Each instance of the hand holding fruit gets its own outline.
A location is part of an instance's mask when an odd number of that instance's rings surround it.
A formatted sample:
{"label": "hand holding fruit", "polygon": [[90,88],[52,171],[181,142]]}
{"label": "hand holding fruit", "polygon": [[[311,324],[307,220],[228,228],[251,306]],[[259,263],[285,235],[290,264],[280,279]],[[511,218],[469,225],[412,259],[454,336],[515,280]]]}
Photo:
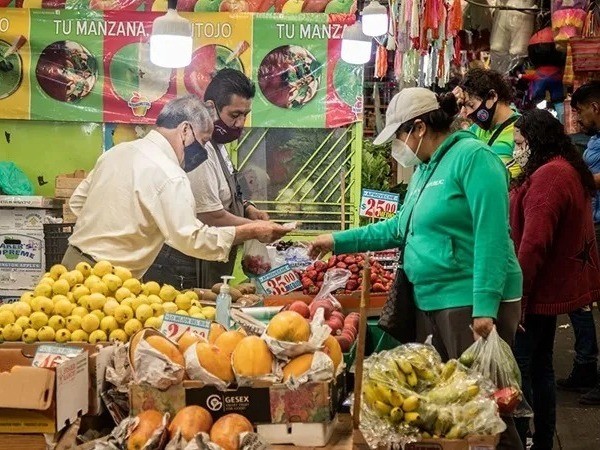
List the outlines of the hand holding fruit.
{"label": "hand holding fruit", "polygon": [[334,243],[332,234],[324,234],[317,237],[310,245],[308,249],[308,253],[310,257],[314,259],[318,259],[328,253],[333,251]]}

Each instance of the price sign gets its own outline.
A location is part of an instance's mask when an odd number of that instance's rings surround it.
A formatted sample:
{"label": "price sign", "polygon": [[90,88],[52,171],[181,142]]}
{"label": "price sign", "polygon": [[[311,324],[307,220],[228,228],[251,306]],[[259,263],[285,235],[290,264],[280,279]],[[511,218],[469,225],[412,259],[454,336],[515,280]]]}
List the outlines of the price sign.
{"label": "price sign", "polygon": [[270,295],[281,295],[301,288],[302,286],[301,282],[297,273],[293,271],[289,265],[286,264],[258,277],[258,281],[265,292]]}
{"label": "price sign", "polygon": [[359,213],[362,216],[380,219],[385,219],[393,217],[396,214],[399,202],[399,194],[373,190],[369,189],[362,189],[361,201]]}
{"label": "price sign", "polygon": [[40,345],[35,354],[32,364],[33,367],[48,368],[54,368],[73,357],[77,356],[83,352],[82,348],[54,345]]}
{"label": "price sign", "polygon": [[211,321],[170,313],[164,314],[164,316],[160,331],[162,333],[168,338],[172,340],[176,340],[184,333],[188,331],[192,332],[205,339],[208,339],[208,335],[210,330]]}

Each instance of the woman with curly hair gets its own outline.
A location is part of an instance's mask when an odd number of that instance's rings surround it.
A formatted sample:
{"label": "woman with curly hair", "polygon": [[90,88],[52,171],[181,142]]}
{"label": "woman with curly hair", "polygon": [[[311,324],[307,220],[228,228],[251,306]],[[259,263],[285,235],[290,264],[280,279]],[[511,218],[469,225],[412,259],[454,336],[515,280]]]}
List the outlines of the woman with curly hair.
{"label": "woman with curly hair", "polygon": [[[514,180],[510,194],[510,223],[517,256],[523,272],[522,326],[515,339],[514,352],[522,374],[523,391],[534,411],[533,450],[552,449],[556,418],[555,383],[553,365],[553,348],[558,314],[565,314],[592,303],[600,298],[600,274],[593,219],[590,213],[592,196],[596,190],[593,178],[581,156],[564,131],[563,125],[547,111],[537,109],[525,113],[515,124],[515,143],[514,158],[523,169],[522,174]],[[518,419],[517,427],[524,443],[529,427],[529,419]]]}

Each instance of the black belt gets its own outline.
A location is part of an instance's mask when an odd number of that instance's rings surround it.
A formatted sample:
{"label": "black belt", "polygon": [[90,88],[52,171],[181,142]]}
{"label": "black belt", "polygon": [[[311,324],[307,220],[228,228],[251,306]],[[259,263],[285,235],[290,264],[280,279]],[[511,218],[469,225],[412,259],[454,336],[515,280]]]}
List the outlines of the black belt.
{"label": "black belt", "polygon": [[75,246],[71,244],[69,245],[75,250],[82,256],[92,261],[97,262],[95,258],[88,254],[82,251],[82,250]]}

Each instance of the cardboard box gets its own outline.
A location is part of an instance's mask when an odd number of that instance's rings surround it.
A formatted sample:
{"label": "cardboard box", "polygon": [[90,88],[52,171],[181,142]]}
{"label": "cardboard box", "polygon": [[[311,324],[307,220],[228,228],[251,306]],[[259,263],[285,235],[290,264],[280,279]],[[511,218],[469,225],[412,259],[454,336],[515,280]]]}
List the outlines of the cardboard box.
{"label": "cardboard box", "polygon": [[69,174],[61,174],[56,177],[55,182],[55,198],[61,198],[66,199],[70,198],[73,193],[80,183],[86,178],[87,174],[84,170],[78,170],[74,172]]}
{"label": "cardboard box", "polygon": [[61,207],[62,202],[58,201],[53,198],[49,198],[40,196],[16,196],[0,195],[0,207],[9,207],[32,208],[54,209]]}
{"label": "cardboard box", "polygon": [[267,443],[272,445],[279,444],[288,444],[296,446],[309,447],[321,447],[327,445],[338,423],[337,416],[332,421],[323,423],[302,423],[280,424],[267,424],[257,425],[257,432]]}
{"label": "cardboard box", "polygon": [[[105,410],[101,396],[106,387],[105,373],[115,348],[113,344],[108,342],[97,345],[73,342],[67,345],[74,347],[83,348],[89,357],[88,361],[89,375],[89,387],[88,414],[93,415],[99,415]],[[27,344],[20,342],[5,342],[0,345],[0,350],[5,349],[16,349],[28,358],[33,359],[38,347],[48,343],[41,343]]]}
{"label": "cardboard box", "polygon": [[295,390],[291,390],[282,384],[260,387],[240,387],[221,392],[213,386],[204,386],[201,382],[187,381],[163,391],[145,385],[130,384],[130,407],[134,415],[143,410],[151,408],[174,414],[186,405],[198,405],[208,409],[215,420],[229,413],[239,413],[255,424],[320,423],[327,423],[333,420],[344,397],[345,387],[345,374],[342,373],[335,381],[306,383]]}
{"label": "cardboard box", "polygon": [[19,348],[0,348],[0,373],[0,385],[0,433],[34,434],[39,433],[54,434],[88,411],[88,356],[86,352],[64,362],[53,370],[31,367],[33,359],[23,354]]}
{"label": "cardboard box", "polygon": [[499,440],[499,435],[495,436],[474,436],[459,440],[441,439],[430,439],[405,445],[405,450],[495,450]]}
{"label": "cardboard box", "polygon": [[23,450],[46,450],[48,448],[44,434],[0,434],[0,449]]}
{"label": "cardboard box", "polygon": [[68,223],[76,223],[77,218],[73,212],[72,212],[67,202],[63,206],[62,219],[63,217],[63,223],[67,224]]}
{"label": "cardboard box", "polygon": [[43,231],[43,226],[46,214],[46,211],[42,209],[26,208],[2,208],[0,211],[0,230],[21,231],[27,230],[30,231]]}
{"label": "cardboard box", "polygon": [[0,304],[13,303],[20,300],[21,296],[26,292],[28,291],[24,290],[8,290],[0,289]]}
{"label": "cardboard box", "polygon": [[15,230],[0,230],[0,289],[16,290],[23,289],[33,289],[45,271],[44,234],[42,230],[23,231]]}
{"label": "cardboard box", "polygon": [[[500,435],[492,436],[470,436],[460,440],[442,439],[428,439],[407,444],[404,447],[405,450],[495,450],[500,440]],[[360,450],[371,450],[366,442],[362,434],[359,430],[353,430],[353,448]],[[376,450],[390,450],[395,447],[391,444],[378,446]]]}

